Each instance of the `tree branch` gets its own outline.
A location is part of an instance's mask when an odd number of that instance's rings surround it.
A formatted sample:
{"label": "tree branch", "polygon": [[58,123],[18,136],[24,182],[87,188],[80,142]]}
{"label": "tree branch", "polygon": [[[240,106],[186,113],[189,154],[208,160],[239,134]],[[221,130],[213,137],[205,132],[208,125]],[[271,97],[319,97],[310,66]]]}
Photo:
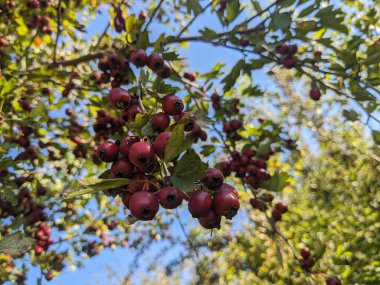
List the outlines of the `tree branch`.
{"label": "tree branch", "polygon": [[143,33],[145,32],[151,23],[153,19],[158,11],[161,5],[163,4],[164,0],[160,0],[160,1],[156,7],[155,8],[147,24],[142,32]]}
{"label": "tree branch", "polygon": [[56,39],[54,47],[53,58],[53,62],[56,62],[56,56],[58,43],[61,30],[61,0],[59,0],[57,8],[57,30]]}

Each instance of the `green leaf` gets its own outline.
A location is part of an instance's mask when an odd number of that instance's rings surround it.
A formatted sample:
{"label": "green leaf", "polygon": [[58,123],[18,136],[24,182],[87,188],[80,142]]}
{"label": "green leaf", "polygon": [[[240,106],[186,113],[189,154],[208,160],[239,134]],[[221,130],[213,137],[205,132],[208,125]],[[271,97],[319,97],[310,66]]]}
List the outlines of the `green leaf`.
{"label": "green leaf", "polygon": [[226,18],[229,23],[230,23],[236,19],[239,14],[240,14],[242,10],[240,8],[240,1],[238,0],[229,0],[227,3],[227,13]]}
{"label": "green leaf", "polygon": [[322,258],[322,257],[326,250],[326,244],[324,243],[320,243],[315,246],[314,247],[314,257],[315,261],[317,261]]}
{"label": "green leaf", "polygon": [[232,69],[230,73],[224,78],[223,77],[222,83],[224,83],[224,87],[223,88],[224,92],[226,92],[230,90],[234,85],[241,72],[247,65],[243,59],[242,59],[238,61]]}
{"label": "green leaf", "polygon": [[343,115],[347,120],[351,121],[355,121],[359,119],[359,114],[355,111],[352,109],[348,110],[343,110]]}
{"label": "green leaf", "polygon": [[165,60],[170,61],[174,61],[181,60],[181,59],[178,54],[177,54],[174,52],[166,52],[168,53],[163,53],[162,56]]}
{"label": "green leaf", "polygon": [[287,185],[289,185],[288,179],[290,178],[289,174],[285,172],[282,172],[276,171],[274,175],[272,175],[270,179],[266,181],[260,181],[260,187],[271,191],[278,192],[282,191]]}
{"label": "green leaf", "polygon": [[289,28],[292,21],[292,18],[290,13],[284,13],[280,14],[278,13],[273,16],[271,24],[272,24],[275,30],[280,29],[284,30]]}
{"label": "green leaf", "polygon": [[187,192],[194,190],[194,183],[204,177],[209,166],[206,163],[202,162],[198,154],[192,149],[190,149],[184,154],[178,162],[171,177],[171,181],[175,187],[177,187],[183,191]]}
{"label": "green leaf", "polygon": [[214,145],[205,145],[201,147],[203,148],[202,149],[201,154],[205,156],[207,156],[215,152],[216,148]]}
{"label": "green leaf", "polygon": [[35,241],[33,238],[27,237],[21,232],[19,231],[4,237],[0,240],[0,252],[8,254],[12,256],[18,256],[26,252],[30,247],[34,245]]}
{"label": "green leaf", "polygon": [[144,125],[141,129],[141,135],[144,136],[150,136],[155,135],[155,131],[153,130],[151,125],[149,121],[148,123]]}
{"label": "green leaf", "polygon": [[16,160],[14,160],[11,158],[4,158],[4,159],[0,161],[0,170],[3,170],[18,164],[20,162]]}
{"label": "green leaf", "polygon": [[376,144],[379,145],[380,145],[380,132],[378,131],[373,130],[372,133],[373,138]]}
{"label": "green leaf", "polygon": [[187,10],[189,14],[190,14],[192,10],[195,16],[202,12],[203,9],[198,0],[188,0],[187,2],[186,0]]}
{"label": "green leaf", "polygon": [[165,149],[165,162],[169,162],[173,160],[179,156],[182,152],[186,150],[191,146],[193,142],[185,137],[184,131],[184,125],[182,124],[178,124],[173,130],[171,134],[170,138],[167,143]]}
{"label": "green leaf", "polygon": [[205,26],[204,30],[199,30],[200,33],[202,38],[206,39],[207,40],[212,40],[218,38],[218,33],[214,30],[210,29],[206,27]]}
{"label": "green leaf", "polygon": [[47,116],[47,110],[44,103],[42,102],[43,101],[39,102],[37,106],[31,111],[30,116],[32,118],[40,117],[42,118],[46,118]]}

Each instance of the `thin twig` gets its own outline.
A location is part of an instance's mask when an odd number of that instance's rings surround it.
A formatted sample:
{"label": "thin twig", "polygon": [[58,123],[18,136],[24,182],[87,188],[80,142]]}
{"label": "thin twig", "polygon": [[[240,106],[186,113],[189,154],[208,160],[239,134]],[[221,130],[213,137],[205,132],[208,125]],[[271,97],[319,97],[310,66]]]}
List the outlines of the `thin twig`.
{"label": "thin twig", "polygon": [[186,238],[191,248],[195,253],[198,258],[199,258],[199,254],[197,249],[192,242],[188,234],[187,233],[185,228],[183,224],[179,215],[178,208],[176,211],[176,215],[180,226],[182,231]]}
{"label": "thin twig", "polygon": [[92,51],[97,50],[97,49],[99,46],[101,42],[107,33],[109,28],[110,28],[110,22],[108,22],[108,23],[104,29],[97,42],[96,45],[91,48],[90,47],[90,51]]}
{"label": "thin twig", "polygon": [[56,62],[57,58],[56,57],[58,43],[61,30],[61,0],[59,0],[57,10],[57,31],[55,44],[54,48],[53,57],[53,62]]}
{"label": "thin twig", "polygon": [[143,33],[147,30],[152,21],[159,9],[162,4],[163,4],[164,0],[160,0],[160,2],[158,4],[155,8],[148,22],[143,31]]}

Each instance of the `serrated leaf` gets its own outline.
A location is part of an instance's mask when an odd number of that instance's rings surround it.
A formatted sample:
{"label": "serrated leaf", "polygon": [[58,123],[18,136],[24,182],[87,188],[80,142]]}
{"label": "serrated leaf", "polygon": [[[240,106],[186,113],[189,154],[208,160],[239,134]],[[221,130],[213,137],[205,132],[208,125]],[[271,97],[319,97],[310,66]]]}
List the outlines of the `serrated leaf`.
{"label": "serrated leaf", "polygon": [[33,245],[34,245],[35,241],[33,238],[27,237],[21,232],[20,231],[4,237],[0,240],[0,252],[8,254],[12,256],[18,256],[24,253]]}
{"label": "serrated leaf", "polygon": [[282,191],[287,185],[289,185],[288,179],[290,178],[289,174],[285,172],[282,172],[276,171],[274,175],[272,175],[270,179],[266,181],[260,181],[260,187],[271,191],[278,192]]}
{"label": "serrated leaf", "polygon": [[207,156],[213,153],[214,151],[215,153],[216,147],[213,145],[205,145],[201,147],[203,148],[202,149],[201,154],[205,156]]}
{"label": "serrated leaf", "polygon": [[194,190],[194,183],[204,177],[209,166],[206,163],[202,162],[199,156],[193,149],[189,149],[181,158],[178,162],[170,179],[174,186],[186,192]]}
{"label": "serrated leaf", "polygon": [[210,117],[209,119],[207,112],[200,110],[195,110],[191,112],[192,117],[196,118],[197,123],[201,128],[205,128],[210,125],[215,123]]}
{"label": "serrated leaf", "polygon": [[373,138],[376,144],[379,145],[380,145],[380,132],[375,130],[373,130],[372,133]]}
{"label": "serrated leaf", "polygon": [[347,120],[351,121],[355,121],[359,119],[359,114],[355,111],[352,109],[348,110],[343,110],[343,115]]}
{"label": "serrated leaf", "polygon": [[168,53],[163,53],[162,56],[165,60],[170,61],[172,61],[181,60],[181,59],[178,54],[177,54],[174,52],[166,52]]}
{"label": "serrated leaf", "polygon": [[191,146],[193,142],[191,140],[187,139],[184,133],[184,125],[182,124],[178,124],[173,130],[171,134],[170,138],[167,143],[165,149],[165,162],[169,162],[173,160],[179,156],[182,152],[186,150]]}
{"label": "serrated leaf", "polygon": [[280,29],[285,30],[283,29],[288,29],[291,23],[292,19],[291,14],[289,13],[278,13],[273,16],[271,24],[272,24],[275,29]]}
{"label": "serrated leaf", "polygon": [[237,17],[242,11],[240,8],[240,1],[238,0],[229,0],[227,3],[227,13],[226,18],[229,23],[230,23],[236,19]]}
{"label": "serrated leaf", "polygon": [[42,118],[46,118],[47,116],[47,110],[44,103],[42,101],[31,111],[30,116],[32,118],[40,117]]}

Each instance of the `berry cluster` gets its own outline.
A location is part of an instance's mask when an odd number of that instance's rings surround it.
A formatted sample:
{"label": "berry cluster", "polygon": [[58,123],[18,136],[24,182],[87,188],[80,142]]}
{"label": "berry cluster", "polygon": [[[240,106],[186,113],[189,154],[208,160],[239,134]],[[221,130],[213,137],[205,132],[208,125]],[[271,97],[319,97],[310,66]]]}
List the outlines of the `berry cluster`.
{"label": "berry cluster", "polygon": [[214,93],[211,95],[212,105],[216,112],[217,111],[221,110],[222,106],[225,108],[223,110],[227,112],[229,114],[238,114],[240,110],[239,106],[240,100],[238,99],[233,99],[228,102],[221,102],[221,97],[216,93]]}
{"label": "berry cluster", "polygon": [[152,53],[148,56],[146,52],[142,49],[138,49],[131,52],[129,59],[136,67],[142,67],[146,65],[153,71],[155,72],[157,76],[163,79],[169,78],[172,72],[170,67],[164,63],[164,60],[161,54],[157,53]]}
{"label": "berry cluster", "polygon": [[114,18],[114,24],[115,30],[119,33],[125,31],[125,20],[123,16],[122,11],[120,7],[119,5],[119,7],[115,7],[115,14],[116,14]]}
{"label": "berry cluster", "polygon": [[282,63],[285,68],[290,69],[296,66],[297,64],[297,57],[295,54],[297,53],[298,49],[297,45],[291,45],[281,44],[275,48],[276,52],[282,56]]}
{"label": "berry cluster", "polygon": [[106,83],[111,82],[112,88],[118,87],[122,84],[129,84],[128,74],[129,68],[129,64],[127,58],[118,56],[112,53],[106,57],[99,60],[98,65],[99,70],[103,72],[98,79],[99,83]]}
{"label": "berry cluster", "polygon": [[96,134],[95,139],[98,140],[106,140],[108,139],[110,135],[116,134],[120,134],[123,132],[124,120],[121,118],[114,117],[110,115],[107,111],[103,110],[99,110],[97,113],[96,121],[93,127]]}
{"label": "berry cluster", "polygon": [[312,257],[311,256],[311,252],[309,248],[308,247],[304,247],[300,249],[300,254],[303,259],[302,264],[303,267],[307,269],[311,269],[314,266],[315,262],[314,258]]}
{"label": "berry cluster", "polygon": [[51,230],[46,224],[42,223],[39,226],[38,230],[35,234],[35,237],[37,241],[37,245],[35,246],[34,251],[37,256],[41,255],[44,251],[47,251],[50,245],[53,244],[53,241],[51,237],[50,238]]}
{"label": "berry cluster", "polygon": [[241,135],[237,132],[242,128],[242,124],[240,120],[236,119],[231,119],[233,120],[228,121],[223,124],[223,130],[226,134],[228,138],[229,138],[233,141],[238,141],[242,139]]}

